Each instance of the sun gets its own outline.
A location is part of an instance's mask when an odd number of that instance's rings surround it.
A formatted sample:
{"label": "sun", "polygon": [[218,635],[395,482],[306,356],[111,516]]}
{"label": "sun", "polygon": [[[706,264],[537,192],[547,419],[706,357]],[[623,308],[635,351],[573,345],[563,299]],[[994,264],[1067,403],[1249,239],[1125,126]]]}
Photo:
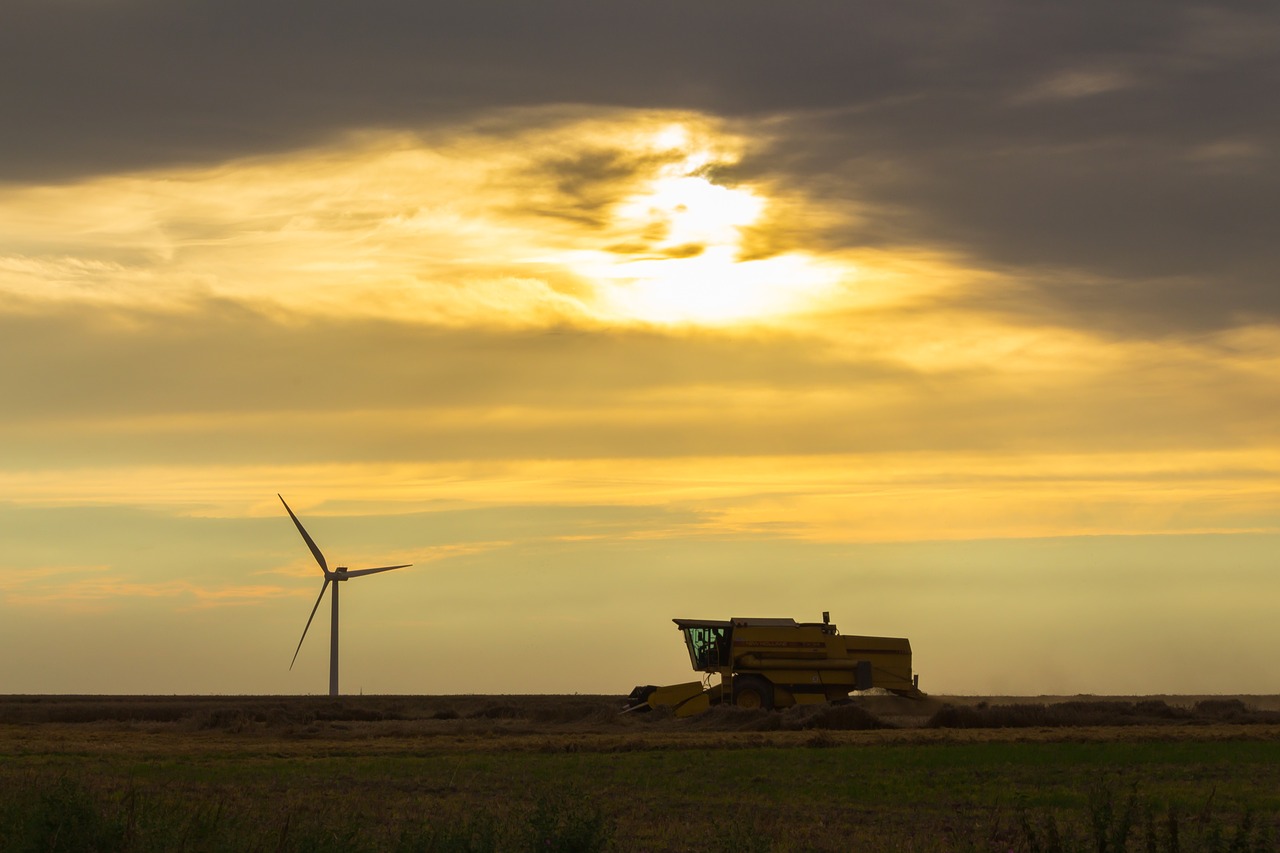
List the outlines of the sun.
{"label": "sun", "polygon": [[665,224],[668,234],[655,248],[659,248],[699,243],[725,244],[736,242],[740,235],[739,229],[757,221],[764,208],[764,201],[749,189],[719,186],[696,174],[656,178],[644,193],[630,198],[617,208],[616,215],[621,224],[641,227],[653,224]]}
{"label": "sun", "polygon": [[[614,250],[579,252],[573,265],[579,273],[596,283],[604,312],[617,317],[655,323],[720,325],[775,317],[795,310],[839,281],[840,273],[799,252],[744,260],[744,229],[761,224],[769,202],[757,188],[747,185],[726,186],[708,178],[709,166],[724,162],[725,156],[705,148],[689,148],[678,162],[665,166],[638,191],[615,206],[610,232],[618,237]],[[683,146],[689,142],[686,134],[668,128],[656,139],[659,145]]]}

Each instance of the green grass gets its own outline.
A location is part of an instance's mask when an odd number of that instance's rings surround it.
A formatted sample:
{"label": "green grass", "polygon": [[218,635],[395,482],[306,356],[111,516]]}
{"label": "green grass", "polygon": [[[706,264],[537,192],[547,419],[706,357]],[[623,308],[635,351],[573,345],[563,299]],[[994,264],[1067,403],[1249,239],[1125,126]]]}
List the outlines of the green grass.
{"label": "green grass", "polygon": [[871,731],[845,707],[776,714],[729,708],[688,721],[661,714],[620,716],[610,697],[283,697],[13,697],[0,701],[0,853],[12,850],[193,851],[492,851],[559,850],[910,851],[1240,853],[1274,850],[1280,809],[1280,728],[1263,712],[1233,700],[1204,701],[1189,709],[1152,701],[993,705],[942,714],[919,728]]}
{"label": "green grass", "polygon": [[375,823],[358,809],[346,815],[319,807],[282,809],[265,821],[256,820],[223,797],[194,799],[166,794],[141,795],[135,787],[116,795],[95,792],[81,782],[64,777],[50,780],[31,779],[20,795],[0,806],[0,849],[14,853],[118,853],[129,851],[194,851],[259,850],[352,853],[384,850],[477,853],[484,851],[555,851],[589,853],[611,848],[614,822],[598,808],[575,797],[545,795],[527,809],[501,816],[478,810],[466,816],[405,816],[395,825]]}
{"label": "green grass", "polygon": [[[607,850],[1062,850],[1271,850],[1280,808],[1280,742],[1247,740],[1059,743],[914,743],[754,747],[749,738],[732,747],[593,752],[413,750],[364,756],[358,743],[309,755],[264,756],[256,742],[244,751],[190,747],[180,757],[141,760],[122,748],[78,754],[10,754],[0,760],[2,850]],[[1170,826],[1178,827],[1178,848],[1170,847]]]}

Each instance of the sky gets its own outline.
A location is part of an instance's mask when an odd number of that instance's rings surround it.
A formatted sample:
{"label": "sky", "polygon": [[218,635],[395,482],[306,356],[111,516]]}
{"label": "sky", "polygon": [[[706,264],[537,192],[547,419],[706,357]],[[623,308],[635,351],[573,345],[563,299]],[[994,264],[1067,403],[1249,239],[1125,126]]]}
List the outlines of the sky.
{"label": "sky", "polygon": [[7,0],[0,9],[0,635],[0,693],[311,694],[328,690],[328,598],[289,667],[323,577],[276,495],[288,500],[333,566],[414,565],[342,585],[341,689],[349,694],[610,693],[696,678],[671,618],[831,617],[843,633],[910,637],[922,690],[943,694],[1278,693],[1277,547],[1280,543],[1280,109],[1280,10],[1258,3],[762,0],[608,2],[484,0]]}

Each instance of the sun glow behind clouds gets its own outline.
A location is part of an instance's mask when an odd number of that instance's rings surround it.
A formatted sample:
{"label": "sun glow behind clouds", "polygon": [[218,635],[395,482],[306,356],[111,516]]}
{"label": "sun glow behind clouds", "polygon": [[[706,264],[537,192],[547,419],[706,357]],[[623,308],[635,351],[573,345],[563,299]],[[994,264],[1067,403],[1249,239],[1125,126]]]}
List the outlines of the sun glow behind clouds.
{"label": "sun glow behind clouds", "polygon": [[720,324],[784,314],[797,309],[808,296],[820,293],[837,280],[835,276],[801,257],[787,256],[763,260],[741,261],[734,246],[714,246],[690,258],[661,258],[586,265],[581,271],[603,281],[606,305],[619,315],[655,322]]}
{"label": "sun glow behind clouds", "polygon": [[192,169],[104,177],[70,185],[0,189],[1,292],[36,300],[62,299],[164,307],[207,295],[245,301],[291,314],[380,315],[446,325],[675,324],[720,325],[779,321],[834,293],[854,275],[850,259],[791,251],[744,251],[745,233],[770,233],[771,198],[766,187],[718,182],[716,173],[739,162],[743,142],[712,123],[696,117],[623,113],[606,118],[539,123],[504,136],[464,129],[431,140],[406,134],[366,134],[326,148]]}
{"label": "sun glow behind clouds", "polygon": [[717,324],[767,317],[800,309],[808,299],[827,291],[852,271],[823,264],[798,252],[761,259],[743,259],[743,229],[760,223],[768,201],[749,186],[728,187],[714,183],[706,174],[712,167],[733,163],[732,155],[689,145],[689,135],[679,126],[662,131],[654,137],[655,148],[667,146],[686,155],[678,163],[665,167],[640,190],[615,207],[613,227],[631,239],[621,245],[627,250],[578,253],[569,264],[584,277],[601,285],[601,300],[608,314],[651,322]]}

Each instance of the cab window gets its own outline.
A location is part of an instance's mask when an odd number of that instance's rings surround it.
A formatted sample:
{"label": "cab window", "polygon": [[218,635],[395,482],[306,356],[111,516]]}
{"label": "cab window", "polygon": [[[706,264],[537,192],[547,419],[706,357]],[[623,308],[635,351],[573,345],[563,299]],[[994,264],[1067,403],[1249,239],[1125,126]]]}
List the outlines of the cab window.
{"label": "cab window", "polygon": [[690,653],[692,665],[695,670],[705,670],[728,664],[729,651],[726,639],[727,629],[723,627],[691,627],[686,629],[687,643]]}

